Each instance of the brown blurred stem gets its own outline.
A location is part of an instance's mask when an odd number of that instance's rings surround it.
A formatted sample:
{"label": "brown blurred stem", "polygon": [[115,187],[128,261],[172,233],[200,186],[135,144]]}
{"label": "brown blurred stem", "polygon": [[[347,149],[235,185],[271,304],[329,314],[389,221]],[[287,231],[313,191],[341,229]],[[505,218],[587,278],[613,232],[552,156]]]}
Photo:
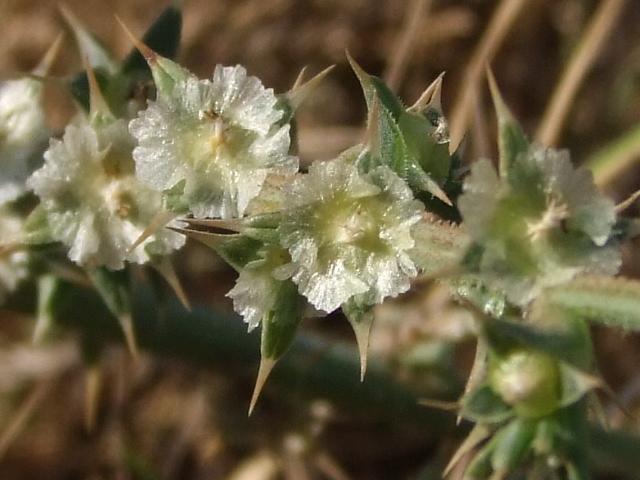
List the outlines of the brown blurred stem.
{"label": "brown blurred stem", "polygon": [[[310,335],[299,335],[291,348],[274,369],[269,380],[272,386],[302,400],[326,399],[345,411],[374,420],[415,426],[431,437],[439,437],[455,429],[455,416],[451,413],[419,405],[419,398],[414,391],[399,382],[377,362],[371,361],[364,383],[359,381],[360,358],[356,346],[326,341]],[[141,289],[136,294],[133,319],[140,347],[158,356],[168,356],[191,362],[203,367],[241,375],[245,372],[251,379],[255,374],[259,362],[260,338],[258,331],[247,335],[245,323],[236,315],[219,313],[205,308],[196,307],[187,312],[177,300],[159,304],[148,291]],[[104,339],[124,342],[119,324],[101,304],[101,300],[93,292],[61,282],[55,308],[55,316],[79,331],[86,344],[98,347]],[[591,427],[593,470],[614,473],[636,478],[637,472],[640,437],[619,431],[605,431],[597,427]]]}

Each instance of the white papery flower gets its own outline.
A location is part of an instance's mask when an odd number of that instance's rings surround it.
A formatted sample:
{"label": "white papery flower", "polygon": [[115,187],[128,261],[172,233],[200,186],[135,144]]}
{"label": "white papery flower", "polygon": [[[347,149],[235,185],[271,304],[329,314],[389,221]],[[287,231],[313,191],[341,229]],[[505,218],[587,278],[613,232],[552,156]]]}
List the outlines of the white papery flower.
{"label": "white papery flower", "polygon": [[49,148],[44,154],[45,164],[29,178],[28,184],[41,199],[42,207],[47,211],[47,218],[52,237],[70,247],[69,256],[74,262],[87,267],[104,266],[110,269],[122,269],[125,261],[137,263],[147,263],[152,255],[165,255],[182,246],[186,239],[181,235],[163,228],[147,239],[130,254],[129,249],[149,224],[151,220],[162,208],[162,198],[161,194],[135,179],[132,152],[134,144],[124,120],[118,120],[100,128],[95,128],[85,123],[72,124],[67,127],[62,140],[52,139]]}
{"label": "white papery flower", "polygon": [[504,178],[500,178],[490,161],[484,160],[474,163],[464,185],[464,193],[459,200],[459,208],[466,227],[472,238],[482,249],[479,266],[483,278],[494,288],[504,293],[509,300],[519,305],[526,305],[545,288],[563,283],[582,273],[592,272],[612,275],[618,272],[621,262],[621,254],[618,241],[609,242],[616,217],[614,202],[603,195],[594,183],[592,173],[584,168],[574,169],[567,151],[550,149],[534,143],[527,152],[521,154]]}
{"label": "white papery flower", "polygon": [[41,82],[28,78],[3,82],[0,86],[0,204],[14,200],[26,191],[26,180],[32,172],[39,155],[43,151],[51,132],[46,123],[44,111],[41,104],[42,88]]}
{"label": "white papery flower", "polygon": [[234,310],[242,316],[247,324],[249,331],[253,330],[269,312],[273,310],[284,282],[274,277],[274,271],[288,260],[287,252],[278,246],[268,246],[259,253],[259,259],[250,262],[241,270],[235,286],[226,296],[233,298]]}
{"label": "white papery flower", "polygon": [[170,197],[169,207],[177,210],[186,209],[197,218],[214,217],[229,218],[242,216],[250,200],[257,196],[268,173],[294,174],[298,167],[297,158],[288,155],[290,143],[289,125],[277,125],[283,114],[276,107],[277,99],[271,89],[266,89],[257,78],[248,76],[242,66],[228,67],[216,66],[212,80],[200,80],[190,73],[175,79],[171,91],[159,90],[157,100],[130,122],[130,130],[139,142],[134,152],[137,178],[160,191],[178,189],[179,195]]}
{"label": "white papery flower", "polygon": [[276,275],[281,278],[291,278],[311,304],[322,311],[331,312],[355,296],[359,303],[370,305],[381,303],[385,297],[397,295],[409,289],[411,278],[417,275],[417,268],[408,253],[414,244],[410,228],[421,219],[423,205],[415,199],[407,184],[387,167],[379,167],[364,176],[355,166],[340,160],[328,162],[317,162],[310,167],[309,173],[293,182],[286,194],[282,223],[279,228],[282,245],[289,250],[292,262],[276,270]]}

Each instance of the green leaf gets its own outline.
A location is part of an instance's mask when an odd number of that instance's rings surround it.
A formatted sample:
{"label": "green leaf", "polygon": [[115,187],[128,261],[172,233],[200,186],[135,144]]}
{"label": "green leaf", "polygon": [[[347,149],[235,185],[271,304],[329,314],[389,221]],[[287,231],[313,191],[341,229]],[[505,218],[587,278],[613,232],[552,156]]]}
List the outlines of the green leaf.
{"label": "green leaf", "polygon": [[55,311],[57,303],[57,297],[61,281],[59,278],[52,274],[44,274],[39,277],[37,281],[37,289],[38,295],[37,306],[36,323],[34,329],[33,338],[34,342],[39,342],[45,338],[52,329],[55,318]]}
{"label": "green leaf", "polygon": [[593,322],[634,331],[640,331],[640,282],[623,278],[614,278],[603,276],[584,276],[557,287],[551,288],[544,292],[544,301],[555,308],[580,318]]}
{"label": "green leaf", "polygon": [[94,285],[102,298],[113,314],[117,316],[131,312],[131,300],[129,292],[129,269],[125,269],[113,271],[103,267],[99,267],[87,271]]}
{"label": "green leaf", "polygon": [[541,302],[536,301],[531,308],[527,324],[520,321],[495,320],[487,322],[494,347],[508,350],[518,345],[525,346],[548,354],[558,359],[582,369],[590,368],[593,358],[592,345],[589,331],[586,324],[578,319],[562,314],[556,310],[541,307]]}
{"label": "green leaf", "polygon": [[499,170],[500,176],[506,178],[519,155],[528,151],[530,143],[520,125],[513,117],[510,111],[506,105],[500,93],[493,75],[489,72],[488,78],[496,112],[498,121]]}
{"label": "green leaf", "polygon": [[476,424],[460,446],[456,451],[449,462],[442,475],[444,478],[448,477],[450,472],[458,465],[461,460],[479,446],[479,444],[488,439],[493,433],[492,429],[483,424]]}
{"label": "green leaf", "polygon": [[24,222],[23,227],[22,236],[20,241],[28,245],[40,245],[54,242],[49,224],[46,210],[42,203],[39,203],[31,212]]}
{"label": "green leaf", "polygon": [[121,328],[131,355],[136,359],[138,355],[138,351],[136,337],[133,325],[132,314],[132,307],[130,283],[129,268],[115,271],[109,270],[104,267],[98,267],[87,271],[95,287],[106,305],[120,323]]}
{"label": "green leaf", "polygon": [[[173,60],[177,55],[180,42],[182,23],[182,13],[178,3],[166,8],[146,32],[141,41],[151,49],[162,56]],[[140,76],[140,74],[150,78],[150,70],[144,57],[137,49],[133,49],[127,58],[123,61],[121,69],[122,74]]]}
{"label": "green leaf", "polygon": [[292,343],[302,316],[302,309],[304,305],[304,300],[299,294],[296,285],[290,281],[283,281],[277,296],[276,302],[272,311],[267,314],[263,321],[262,333],[261,354],[264,357],[277,360],[282,357]]}
{"label": "green leaf", "polygon": [[248,263],[259,258],[258,252],[263,245],[263,242],[241,234],[223,234],[187,229],[173,229],[193,239],[197,240],[212,249],[237,271],[239,271]]}
{"label": "green leaf", "polygon": [[463,417],[478,423],[497,423],[502,422],[514,416],[514,412],[493,390],[487,381],[473,390],[465,394],[460,401],[460,413]]}
{"label": "green leaf", "polygon": [[302,310],[305,304],[304,299],[298,292],[297,287],[292,281],[288,280],[282,282],[273,309],[266,314],[262,321],[261,350],[261,361],[249,409],[249,415],[253,410],[268,376],[278,360],[282,357],[293,343],[297,329],[302,317]]}
{"label": "green leaf", "polygon": [[387,110],[395,121],[397,121],[401,113],[406,110],[398,98],[386,85],[381,79],[367,73],[356,63],[354,59],[347,54],[349,62],[361,85],[365,98],[366,103],[369,111],[373,109],[376,102],[379,102],[380,106]]}
{"label": "green leaf", "polygon": [[492,478],[502,478],[520,464],[530,449],[536,430],[536,422],[528,419],[516,418],[498,431],[491,443],[493,447],[491,457],[491,461],[492,467],[495,473]]}
{"label": "green leaf", "polygon": [[415,159],[424,171],[439,184],[442,185],[449,177],[451,165],[451,157],[448,150],[448,142],[444,143],[440,143],[433,137],[435,130],[434,121],[430,120],[428,116],[421,113],[413,112],[402,112],[397,123],[407,145],[408,154],[411,158]]}
{"label": "green leaf", "polygon": [[118,64],[110,52],[99,39],[89,32],[75,16],[65,7],[61,4],[61,11],[75,38],[82,58],[86,60],[91,67],[95,69],[101,69],[111,74],[117,73],[118,68]]}
{"label": "green leaf", "polygon": [[566,364],[560,363],[559,368],[561,379],[561,390],[560,407],[566,407],[575,403],[582,398],[585,394],[602,385],[597,377],[588,374]]}

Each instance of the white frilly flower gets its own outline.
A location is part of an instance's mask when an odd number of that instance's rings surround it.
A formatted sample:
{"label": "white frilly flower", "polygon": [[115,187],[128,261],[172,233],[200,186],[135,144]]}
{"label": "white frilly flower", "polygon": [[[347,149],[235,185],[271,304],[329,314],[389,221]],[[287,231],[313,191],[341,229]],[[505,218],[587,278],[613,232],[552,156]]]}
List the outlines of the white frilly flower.
{"label": "white frilly flower", "polygon": [[137,248],[129,254],[129,249],[148,225],[153,217],[162,209],[162,195],[135,179],[132,152],[134,144],[124,120],[117,120],[106,126],[95,128],[85,123],[72,124],[67,127],[62,140],[52,139],[49,148],[44,154],[45,164],[29,178],[28,185],[40,197],[42,206],[46,210],[48,223],[53,238],[70,247],[69,256],[74,262],[87,267],[104,266],[110,269],[122,269],[125,261],[137,263],[147,263],[152,255],[165,255],[182,246],[186,239],[181,235],[163,228],[148,238]]}
{"label": "white frilly flower", "polygon": [[464,185],[464,192],[459,201],[459,208],[466,227],[472,238],[482,249],[479,267],[483,279],[517,305],[526,305],[545,288],[565,282],[582,273],[591,272],[611,275],[617,273],[621,263],[621,254],[617,241],[609,242],[616,217],[614,202],[603,195],[594,183],[591,172],[584,168],[574,169],[567,151],[546,148],[534,142],[527,152],[520,155],[505,178],[500,178],[490,161],[484,160],[474,163]]}
{"label": "white frilly flower", "polygon": [[41,102],[42,90],[43,86],[39,81],[28,78],[6,81],[0,84],[0,204],[14,200],[27,190],[25,183],[27,179],[37,165],[36,161],[41,159],[41,154],[51,133],[46,123],[44,111]]}
{"label": "white frilly flower", "polygon": [[286,208],[280,228],[282,245],[287,248],[292,259],[290,263],[276,270],[276,275],[281,278],[291,278],[311,304],[318,309],[331,312],[352,298],[368,305],[380,304],[385,297],[397,295],[409,289],[411,278],[417,275],[417,268],[408,253],[414,244],[410,228],[420,220],[423,207],[414,197],[406,183],[387,167],[379,167],[364,176],[355,166],[340,160],[329,162],[317,162],[310,167],[309,173],[293,182],[286,194],[285,202]]}
{"label": "white frilly flower", "polygon": [[289,125],[277,125],[283,114],[276,107],[277,99],[271,89],[266,89],[257,78],[248,75],[242,66],[228,67],[216,66],[212,80],[201,80],[190,74],[176,80],[171,92],[159,91],[157,100],[130,122],[130,130],[139,142],[134,152],[137,178],[160,191],[178,188],[181,194],[173,207],[177,210],[185,207],[197,218],[214,217],[229,218],[242,216],[250,200],[257,196],[269,173],[294,174],[298,167],[297,158],[288,154],[290,144]]}
{"label": "white frilly flower", "polygon": [[274,271],[288,260],[287,252],[278,246],[269,246],[260,252],[260,258],[250,262],[241,270],[235,286],[226,296],[233,298],[234,310],[242,316],[247,324],[250,331],[257,327],[267,313],[273,310],[284,282],[274,277]]}

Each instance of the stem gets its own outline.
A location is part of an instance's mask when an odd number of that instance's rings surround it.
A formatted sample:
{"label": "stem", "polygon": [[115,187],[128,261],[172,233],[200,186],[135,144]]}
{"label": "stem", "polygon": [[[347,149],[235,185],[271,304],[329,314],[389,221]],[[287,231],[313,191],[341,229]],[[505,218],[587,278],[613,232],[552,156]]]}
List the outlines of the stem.
{"label": "stem", "polygon": [[[401,384],[377,362],[371,362],[364,382],[359,382],[360,359],[357,348],[351,345],[330,343],[310,335],[299,335],[289,350],[274,369],[269,380],[270,384],[289,394],[305,399],[323,398],[329,400],[344,410],[369,419],[413,426],[423,430],[427,436],[439,437],[454,430],[455,417],[450,413],[420,405],[418,396],[409,388]],[[134,304],[134,323],[140,347],[160,356],[173,356],[206,368],[218,369],[231,375],[245,373],[255,375],[260,358],[260,332],[247,333],[245,325],[238,316],[196,307],[189,313],[176,300],[161,305],[146,291],[139,289]],[[95,341],[96,337],[124,342],[117,320],[110,315],[95,293],[62,283],[55,310],[56,318],[79,330],[83,338]],[[613,472],[632,476],[637,475],[638,455],[640,451],[640,437],[624,432],[604,431],[598,427],[590,427],[592,470],[600,472]]]}
{"label": "stem", "polygon": [[[357,349],[351,345],[331,342],[309,335],[298,335],[292,346],[275,367],[269,378],[269,385],[305,400],[320,398],[327,399],[345,410],[374,419],[401,424],[424,426],[431,437],[441,435],[454,429],[455,417],[451,413],[420,405],[414,391],[394,380],[390,372],[377,362],[372,362],[364,381],[360,382],[360,359]],[[189,312],[176,301],[160,304],[147,291],[141,290],[134,300],[133,321],[140,347],[156,355],[176,357],[203,367],[215,369],[233,375],[255,376],[260,360],[260,335],[258,331],[247,334],[245,323],[236,314],[225,314],[198,307]],[[55,316],[74,328],[79,329],[84,341],[95,346],[97,339],[122,341],[122,334],[118,324],[105,309],[95,294],[63,283],[59,292]]]}

